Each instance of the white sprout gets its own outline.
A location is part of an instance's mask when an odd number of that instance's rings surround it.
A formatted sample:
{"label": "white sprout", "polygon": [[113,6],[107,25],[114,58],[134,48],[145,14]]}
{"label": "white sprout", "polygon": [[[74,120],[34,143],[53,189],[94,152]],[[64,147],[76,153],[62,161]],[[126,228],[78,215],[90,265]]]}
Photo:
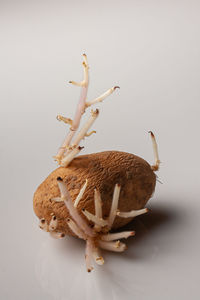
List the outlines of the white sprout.
{"label": "white sprout", "polygon": [[79,152],[80,154],[80,151],[85,147],[80,147],[80,146],[76,148],[75,148],[69,152],[69,154],[63,158],[60,164],[61,166],[66,167],[69,165],[69,164],[74,158]]}
{"label": "white sprout", "polygon": [[63,233],[55,232],[51,231],[50,234],[50,236],[56,239],[61,239],[65,237],[65,234]]}
{"label": "white sprout", "polygon": [[59,150],[56,156],[56,158],[59,162],[61,160],[66,149],[69,146],[72,139],[76,131],[79,126],[80,121],[81,117],[85,110],[85,105],[88,87],[89,79],[88,71],[89,67],[87,61],[87,57],[84,53],[83,55],[84,61],[83,60],[84,74],[84,79],[81,83],[77,83],[73,81],[71,81],[69,82],[78,86],[81,86],[81,94],[74,118],[72,121],[72,125],[68,134],[62,145]]}
{"label": "white sprout", "polygon": [[143,214],[148,212],[149,210],[146,208],[139,210],[133,210],[129,212],[122,212],[118,211],[117,214],[117,216],[124,218],[128,218],[130,217],[134,218],[135,217]]}
{"label": "white sprout", "polygon": [[69,227],[76,236],[80,238],[85,240],[87,239],[87,235],[82,231],[72,219],[68,218],[67,221],[67,223]]}
{"label": "white sprout", "polygon": [[[100,193],[95,187],[94,194],[95,210],[95,214],[97,218],[102,219],[102,202]],[[100,226],[96,224],[95,225],[95,229],[96,231],[100,231],[101,230],[101,226]]]}
{"label": "white sprout", "polygon": [[101,102],[107,97],[112,94],[115,90],[116,89],[120,87],[116,86],[114,87],[113,87],[108,90],[100,96],[89,102],[86,102],[86,107],[88,107],[97,103]]}
{"label": "white sprout", "polygon": [[84,125],[75,138],[74,143],[73,141],[72,147],[77,147],[82,139],[84,139],[87,134],[87,133],[89,129],[92,125],[98,116],[99,115],[99,111],[97,108],[95,111],[91,110],[91,114],[89,118]]}
{"label": "white sprout", "polygon": [[93,258],[98,265],[103,265],[104,264],[104,260],[100,253],[100,250],[96,247],[94,247],[92,251]]}
{"label": "white sprout", "polygon": [[79,214],[76,208],[75,208],[70,195],[67,189],[66,185],[60,177],[58,177],[57,180],[61,195],[62,200],[63,199],[66,206],[69,212],[69,213],[74,220],[83,232],[91,237],[92,236],[94,236],[94,232],[93,231],[86,222]]}
{"label": "white sprout", "polygon": [[159,161],[158,148],[157,143],[154,135],[152,131],[149,131],[149,132],[151,136],[153,147],[154,156],[155,160],[155,164],[151,166],[152,170],[155,171],[159,170],[160,160]]}
{"label": "white sprout", "polygon": [[91,221],[97,225],[98,225],[102,227],[103,227],[108,225],[108,221],[105,220],[101,218],[99,218],[88,211],[84,209],[83,208],[82,212],[87,218],[90,222]]}
{"label": "white sprout", "polygon": [[66,235],[63,233],[56,232],[54,231],[57,227],[57,219],[55,215],[51,218],[49,225],[47,222],[47,220],[43,219],[45,218],[40,219],[39,226],[41,229],[47,232],[49,232],[51,237],[58,239],[62,238]]}
{"label": "white sprout", "polygon": [[114,233],[110,233],[102,235],[101,238],[102,241],[112,241],[122,239],[126,239],[131,236],[134,236],[135,234],[135,232],[133,231],[125,231],[127,232]]}
{"label": "white sprout", "polygon": [[119,184],[116,184],[114,190],[112,202],[111,208],[108,220],[108,224],[111,229],[112,226],[117,213],[118,204],[120,191],[121,188]]}
{"label": "white sprout", "polygon": [[86,262],[86,267],[88,272],[91,272],[93,268],[92,263],[93,253],[92,255],[93,249],[93,243],[91,239],[92,238],[88,238],[86,242],[85,258]]}
{"label": "white sprout", "polygon": [[81,189],[78,195],[75,200],[74,205],[74,207],[77,207],[79,203],[79,202],[82,198],[88,183],[88,180],[86,179],[85,183]]}
{"label": "white sprout", "polygon": [[95,187],[94,191],[94,195],[95,209],[95,213],[96,217],[101,218],[102,218],[102,202],[100,193]]}
{"label": "white sprout", "polygon": [[119,241],[115,242],[99,241],[98,244],[100,248],[110,251],[118,252],[122,252],[127,249],[127,248],[126,244],[123,243]]}
{"label": "white sprout", "polygon": [[[87,132],[94,122],[100,111],[96,110],[96,113],[92,113],[92,117],[88,121],[75,139],[73,143],[71,143],[78,129],[80,124],[81,118],[87,108],[92,105],[100,102],[113,93],[119,87],[115,86],[104,93],[100,96],[91,101],[87,102],[86,101],[87,94],[88,90],[89,80],[89,67],[86,54],[83,54],[83,60],[84,60],[82,64],[84,69],[84,79],[80,82],[71,81],[69,82],[81,88],[81,93],[80,97],[73,120],[69,118],[66,118],[60,115],[56,116],[58,120],[70,125],[71,126],[67,135],[60,148],[59,149],[57,154],[55,158],[60,165],[66,167],[80,151],[74,151],[73,146],[78,148],[80,142],[85,136],[89,136],[96,131]],[[74,154],[70,155],[72,151]],[[67,157],[70,156],[70,158]]]}
{"label": "white sprout", "polygon": [[54,231],[57,227],[58,222],[56,216],[54,216],[56,215],[52,216],[52,218],[49,224],[49,231]]}
{"label": "white sprout", "polygon": [[41,220],[40,218],[39,226],[42,230],[47,231],[48,231],[48,225],[47,221],[43,218]]}

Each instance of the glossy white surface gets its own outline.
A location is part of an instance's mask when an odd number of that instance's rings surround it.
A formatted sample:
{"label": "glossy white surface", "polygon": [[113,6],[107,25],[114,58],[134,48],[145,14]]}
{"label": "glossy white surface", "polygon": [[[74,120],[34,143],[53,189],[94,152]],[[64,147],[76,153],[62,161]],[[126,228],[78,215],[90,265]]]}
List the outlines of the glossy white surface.
{"label": "glossy white surface", "polygon": [[[98,299],[109,300],[129,299],[144,300],[199,299],[200,240],[199,161],[200,65],[199,57],[200,49],[199,23],[200,5],[197,1],[100,1],[2,1],[0,5],[1,45],[0,67],[1,79],[1,108],[0,112],[1,134],[1,208],[0,227],[1,235],[0,258],[0,299],[5,300],[31,299],[82,300]],[[73,115],[79,94],[79,89],[66,84],[69,80],[81,80],[81,55],[84,51],[88,54],[91,78],[89,98],[94,98],[113,85],[120,85],[121,89],[100,105],[100,115],[93,127],[97,133],[84,141],[85,153],[115,149],[135,153],[152,163],[153,159],[151,141],[146,131],[153,130],[158,140],[160,156],[162,163],[159,177],[164,184],[157,184],[155,195],[148,205],[153,211],[147,215],[139,217],[129,227],[136,230],[136,236],[127,240],[128,250],[122,254],[104,253],[106,263],[89,274],[85,271],[83,242],[69,237],[62,241],[53,240],[38,228],[38,221],[32,210],[32,199],[34,191],[41,182],[56,166],[52,158],[60,144],[66,131],[64,124],[58,123],[55,118],[57,114],[63,114],[69,117]]]}

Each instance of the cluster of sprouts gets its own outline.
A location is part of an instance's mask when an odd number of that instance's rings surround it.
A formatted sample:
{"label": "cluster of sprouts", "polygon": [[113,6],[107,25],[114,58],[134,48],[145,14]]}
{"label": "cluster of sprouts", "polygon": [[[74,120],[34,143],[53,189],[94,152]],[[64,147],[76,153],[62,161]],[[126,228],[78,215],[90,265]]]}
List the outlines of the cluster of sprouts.
{"label": "cluster of sprouts", "polygon": [[58,221],[55,215],[52,214],[52,216],[51,220],[48,225],[47,219],[46,221],[45,218],[40,219],[39,226],[41,229],[45,231],[50,233],[51,237],[56,238],[61,238],[65,237],[65,234],[63,233],[59,233],[55,231],[57,227],[58,223]]}
{"label": "cluster of sprouts", "polygon": [[[78,211],[77,208],[87,186],[87,179],[80,191],[74,202],[73,202],[66,185],[60,176],[57,180],[60,192],[60,197],[53,198],[50,200],[57,202],[64,202],[70,216],[66,221],[68,226],[75,236],[86,241],[86,248],[85,253],[86,267],[88,272],[91,272],[93,268],[92,261],[93,260],[99,265],[104,264],[104,260],[101,254],[100,249],[117,252],[123,252],[127,247],[125,243],[120,241],[122,239],[126,239],[131,236],[135,235],[135,231],[127,231],[114,233],[110,233],[111,230],[116,217],[117,216],[124,218],[133,218],[144,213],[149,212],[147,208],[125,212],[119,211],[118,204],[120,193],[120,185],[116,184],[114,188],[112,202],[108,218],[103,218],[102,209],[102,202],[100,193],[98,189],[94,189],[94,197],[95,215],[84,209],[82,209],[82,214],[86,217],[88,221],[92,222],[94,226],[92,228]],[[63,233],[55,232],[58,224],[57,217],[53,215],[48,225],[44,218],[40,220],[40,228],[50,232],[50,235],[55,238],[60,238],[65,237]]]}
{"label": "cluster of sprouts", "polygon": [[96,98],[91,101],[87,101],[87,96],[89,81],[89,67],[87,58],[86,54],[83,54],[83,63],[82,63],[84,70],[84,78],[81,82],[69,81],[76,86],[81,87],[81,92],[79,102],[73,120],[59,115],[57,117],[58,120],[70,125],[69,131],[66,137],[58,151],[57,155],[54,157],[58,164],[64,167],[66,167],[73,159],[84,147],[79,146],[82,139],[89,136],[96,132],[94,131],[88,132],[88,131],[98,116],[100,111],[97,108],[95,111],[91,110],[91,114],[89,118],[80,131],[77,133],[80,124],[81,118],[87,108],[97,103],[102,102],[105,98],[113,93],[113,91],[120,87],[116,86],[111,88],[104,93],[100,96]]}

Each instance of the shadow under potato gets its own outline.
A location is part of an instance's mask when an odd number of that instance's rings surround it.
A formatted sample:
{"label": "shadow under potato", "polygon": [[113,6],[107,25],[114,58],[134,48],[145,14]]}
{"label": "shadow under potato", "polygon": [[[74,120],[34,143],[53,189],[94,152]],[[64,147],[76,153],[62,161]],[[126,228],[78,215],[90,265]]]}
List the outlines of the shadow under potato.
{"label": "shadow under potato", "polygon": [[148,236],[148,237],[152,235],[158,230],[162,230],[162,227],[169,226],[170,230],[172,224],[175,224],[180,217],[180,215],[177,211],[168,209],[164,206],[151,206],[150,210],[147,214],[141,215],[136,218],[131,222],[122,228],[121,229],[120,231],[127,231],[131,230],[135,231],[136,235],[132,238],[127,239],[126,242],[127,246],[135,245],[143,240]]}

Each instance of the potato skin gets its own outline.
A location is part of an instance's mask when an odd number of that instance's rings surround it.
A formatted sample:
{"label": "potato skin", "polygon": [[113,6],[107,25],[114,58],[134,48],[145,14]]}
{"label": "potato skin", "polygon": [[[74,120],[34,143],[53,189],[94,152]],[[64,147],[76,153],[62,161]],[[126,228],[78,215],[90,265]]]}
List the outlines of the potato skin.
{"label": "potato skin", "polygon": [[[152,170],[150,165],[143,159],[135,155],[128,153],[116,151],[104,151],[106,152],[95,153],[86,155],[82,155],[75,158],[67,168],[60,167],[53,171],[40,185],[34,194],[33,205],[35,213],[39,218],[45,218],[49,224],[53,213],[58,218],[58,226],[56,231],[71,235],[74,235],[67,226],[66,219],[70,216],[64,203],[51,201],[51,198],[59,197],[60,194],[56,178],[61,177],[67,186],[73,201],[74,201],[86,179],[88,180],[88,184],[85,193],[78,206],[79,212],[84,208],[94,214],[94,187],[98,188],[101,194],[103,205],[103,216],[105,217],[109,215],[114,187],[117,182],[121,185],[121,189],[119,203],[119,209],[125,212],[140,209],[144,207],[154,191],[156,183],[156,176]],[[113,225],[113,230],[125,225],[133,219],[131,218],[125,219],[117,217]]]}

